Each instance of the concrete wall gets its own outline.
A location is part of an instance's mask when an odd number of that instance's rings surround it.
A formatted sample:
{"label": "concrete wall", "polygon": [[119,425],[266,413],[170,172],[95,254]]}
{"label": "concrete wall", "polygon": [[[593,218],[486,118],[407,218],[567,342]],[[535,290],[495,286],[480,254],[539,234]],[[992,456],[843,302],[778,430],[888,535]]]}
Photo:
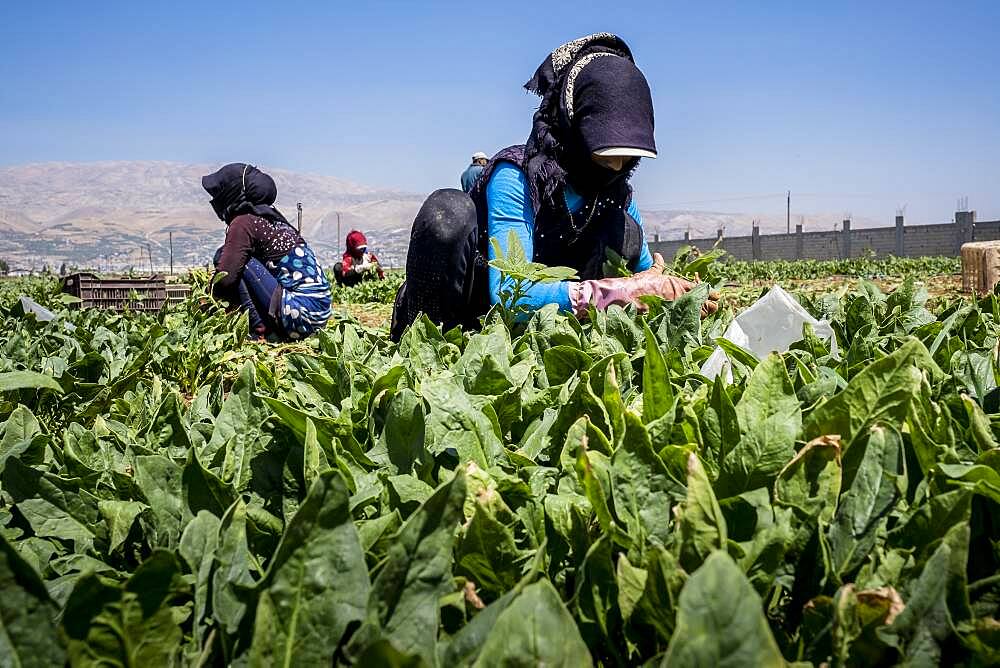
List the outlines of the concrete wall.
{"label": "concrete wall", "polygon": [[957,255],[955,248],[956,240],[959,231],[955,223],[924,225],[905,228],[904,241],[904,254],[908,257],[916,257],[938,255]]}
{"label": "concrete wall", "polygon": [[828,231],[823,232],[803,233],[802,250],[802,258],[825,260],[841,259],[841,248],[842,234],[838,232]]}
{"label": "concrete wall", "polygon": [[[755,227],[752,236],[722,238],[718,245],[726,250],[734,260],[783,260],[806,259],[834,260],[849,257],[862,257],[871,252],[879,256],[893,255],[911,257],[958,255],[961,244],[970,241],[1000,240],[1000,221],[975,221],[975,212],[957,212],[953,223],[922,225],[905,227],[902,216],[896,216],[895,226],[852,230],[848,219],[844,221],[840,231],[804,232],[798,224],[794,234],[761,235]],[[650,242],[650,251],[662,253],[669,261],[680,247],[690,244],[704,251],[716,244],[718,238]]]}
{"label": "concrete wall", "polygon": [[878,228],[855,230],[851,230],[851,257],[864,257],[870,250],[879,255],[892,255],[896,253],[896,229],[892,228]]}
{"label": "concrete wall", "polygon": [[974,236],[976,241],[989,241],[1000,240],[1000,221],[987,221],[983,222],[976,222],[974,225]]}

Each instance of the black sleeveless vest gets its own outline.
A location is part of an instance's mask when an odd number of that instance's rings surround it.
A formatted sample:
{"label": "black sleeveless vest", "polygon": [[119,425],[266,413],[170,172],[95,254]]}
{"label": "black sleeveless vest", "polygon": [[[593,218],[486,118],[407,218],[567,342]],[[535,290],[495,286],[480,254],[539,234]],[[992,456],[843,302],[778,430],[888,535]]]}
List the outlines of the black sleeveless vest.
{"label": "black sleeveless vest", "polygon": [[[528,188],[535,214],[533,246],[533,261],[552,266],[567,266],[575,269],[581,280],[604,278],[603,267],[609,249],[613,250],[632,267],[638,261],[643,243],[641,227],[627,210],[631,202],[631,188],[623,196],[607,195],[585,204],[581,211],[571,214],[566,205],[564,191],[556,192],[556,206],[543,206],[533,188]],[[478,232],[475,287],[472,300],[481,304],[484,297],[487,309],[489,304],[489,294],[482,294],[487,288],[489,232],[486,187],[496,167],[502,162],[509,162],[523,169],[525,145],[515,145],[502,150],[491,159],[478,179],[470,195],[476,207]]]}

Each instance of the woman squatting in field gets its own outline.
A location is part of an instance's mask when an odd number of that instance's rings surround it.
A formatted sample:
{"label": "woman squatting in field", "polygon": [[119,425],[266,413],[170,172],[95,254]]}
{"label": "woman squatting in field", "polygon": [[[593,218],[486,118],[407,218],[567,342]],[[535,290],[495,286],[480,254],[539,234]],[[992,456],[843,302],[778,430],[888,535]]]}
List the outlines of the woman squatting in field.
{"label": "woman squatting in field", "polygon": [[216,271],[212,285],[212,296],[229,303],[231,309],[242,309],[248,311],[251,337],[278,341],[299,340],[322,328],[331,316],[330,285],[313,252],[297,231],[273,205],[277,196],[276,184],[271,177],[249,164],[232,163],[202,178],[202,186],[212,197],[211,204],[217,215],[227,226],[225,243],[216,253],[214,260]]}
{"label": "woman squatting in field", "polygon": [[[637,303],[645,294],[673,300],[693,287],[691,282],[664,274],[663,258],[650,253],[629,181],[641,158],[656,158],[653,109],[649,87],[625,42],[613,34],[601,33],[568,42],[545,59],[525,87],[542,97],[526,144],[505,148],[491,159],[468,195],[455,189],[437,190],[428,197],[414,220],[406,265],[406,280],[395,300],[391,336],[396,341],[421,311],[446,329],[457,325],[472,329],[507,288],[499,272],[487,263],[496,257],[489,239],[494,238],[506,254],[509,231],[513,231],[530,259],[551,266],[573,267],[581,280],[534,285],[520,304],[535,310],[554,303],[562,310],[585,318],[591,305],[601,310],[612,304]],[[623,258],[635,275],[625,278],[606,278],[603,269],[609,248]],[[713,292],[703,311],[716,311],[718,294]]]}

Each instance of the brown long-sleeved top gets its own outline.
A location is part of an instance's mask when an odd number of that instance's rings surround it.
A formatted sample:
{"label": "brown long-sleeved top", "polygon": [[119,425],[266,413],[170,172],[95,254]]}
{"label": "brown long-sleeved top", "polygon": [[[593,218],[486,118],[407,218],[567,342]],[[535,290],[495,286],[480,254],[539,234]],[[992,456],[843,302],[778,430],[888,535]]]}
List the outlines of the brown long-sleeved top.
{"label": "brown long-sleeved top", "polygon": [[228,227],[225,241],[220,259],[216,267],[217,272],[227,272],[225,276],[213,285],[213,294],[216,298],[228,300],[232,303],[238,303],[237,286],[246,265],[251,257],[258,259],[270,269],[297,245],[305,242],[293,227],[285,223],[273,221],[250,214],[244,214],[233,219]]}

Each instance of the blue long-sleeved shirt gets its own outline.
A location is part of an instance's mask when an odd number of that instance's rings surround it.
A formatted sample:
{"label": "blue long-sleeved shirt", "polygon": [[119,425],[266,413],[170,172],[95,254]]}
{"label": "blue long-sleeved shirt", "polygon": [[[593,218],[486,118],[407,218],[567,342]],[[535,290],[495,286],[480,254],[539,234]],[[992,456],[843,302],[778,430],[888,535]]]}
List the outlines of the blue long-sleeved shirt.
{"label": "blue long-sleeved shirt", "polygon": [[[486,188],[489,237],[497,239],[504,254],[508,252],[508,233],[513,229],[528,258],[533,257],[534,221],[534,212],[525,175],[521,169],[510,163],[502,162],[494,169]],[[564,311],[570,311],[569,281],[535,285],[528,291],[521,304],[535,311],[546,304],[555,303]],[[492,304],[499,303],[501,291],[510,287],[510,279],[502,285],[500,271],[491,267],[489,271],[489,286]],[[642,271],[652,266],[653,260],[644,237],[639,258],[631,270]],[[583,198],[567,186],[564,191],[568,208],[572,213],[580,210],[584,203]],[[642,228],[642,221],[634,199],[629,205],[628,212]],[[491,261],[496,258],[492,243],[488,250],[488,256]]]}
{"label": "blue long-sleeved shirt", "polygon": [[472,189],[476,180],[483,171],[484,167],[483,165],[471,164],[462,174],[460,179],[462,188],[464,192],[469,193]]}

